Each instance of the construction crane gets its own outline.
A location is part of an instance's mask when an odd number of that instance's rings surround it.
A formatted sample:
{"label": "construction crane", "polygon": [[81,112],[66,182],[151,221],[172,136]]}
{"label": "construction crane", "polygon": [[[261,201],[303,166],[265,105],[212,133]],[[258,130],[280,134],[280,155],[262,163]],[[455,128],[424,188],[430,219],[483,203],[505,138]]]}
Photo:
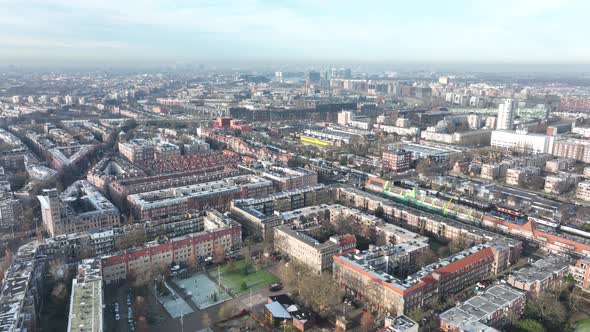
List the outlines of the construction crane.
{"label": "construction crane", "polygon": [[455,197],[451,197],[451,199],[447,202],[443,208],[443,214],[445,214],[446,215],[448,207],[449,207],[452,202],[454,198]]}

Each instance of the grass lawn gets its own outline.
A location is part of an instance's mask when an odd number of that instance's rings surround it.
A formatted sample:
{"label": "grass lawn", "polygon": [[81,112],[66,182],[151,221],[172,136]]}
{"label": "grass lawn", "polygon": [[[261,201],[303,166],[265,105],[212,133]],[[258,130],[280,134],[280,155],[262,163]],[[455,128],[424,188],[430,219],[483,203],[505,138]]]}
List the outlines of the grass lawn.
{"label": "grass lawn", "polygon": [[[233,271],[227,271],[227,264],[223,265],[219,268],[221,275],[221,281],[224,286],[232,290],[234,294],[241,295],[247,293],[251,290],[254,291],[267,287],[272,284],[279,282],[279,279],[269,272],[263,269],[256,271],[254,266],[250,266],[248,274],[244,274],[244,260],[233,261]],[[218,267],[210,268],[209,272],[213,278],[217,278],[218,274]],[[247,288],[243,290],[242,285],[245,281]]]}
{"label": "grass lawn", "polygon": [[590,319],[585,319],[580,321],[579,320],[576,324],[576,328],[575,331],[578,332],[583,332],[590,331]]}

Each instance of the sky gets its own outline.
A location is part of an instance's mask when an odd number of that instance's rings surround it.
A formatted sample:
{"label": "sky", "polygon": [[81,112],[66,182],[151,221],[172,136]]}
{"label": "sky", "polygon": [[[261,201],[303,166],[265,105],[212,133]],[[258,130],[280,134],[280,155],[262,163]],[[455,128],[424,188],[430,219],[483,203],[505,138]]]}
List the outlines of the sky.
{"label": "sky", "polygon": [[336,0],[191,0],[0,0],[0,64],[42,63],[163,63],[172,62],[219,63],[275,62],[389,63],[404,62],[454,63],[532,63],[573,64],[590,62],[590,1],[582,0],[433,0],[411,1],[382,0],[362,1]]}

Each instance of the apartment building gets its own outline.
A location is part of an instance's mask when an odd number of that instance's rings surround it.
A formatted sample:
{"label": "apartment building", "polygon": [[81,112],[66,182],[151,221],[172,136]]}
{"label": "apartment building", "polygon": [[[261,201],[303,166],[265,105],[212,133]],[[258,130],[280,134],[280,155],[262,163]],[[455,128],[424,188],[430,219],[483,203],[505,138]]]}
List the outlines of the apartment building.
{"label": "apartment building", "polygon": [[320,274],[325,271],[331,271],[333,263],[333,256],[356,247],[356,240],[355,236],[350,234],[330,237],[327,241],[321,242],[313,236],[318,233],[320,226],[297,229],[289,225],[274,227],[274,244],[275,250],[285,253],[292,259],[308,267],[315,273]]}
{"label": "apartment building", "polygon": [[521,317],[526,301],[526,293],[506,285],[494,285],[486,290],[481,294],[473,297],[458,306],[448,310],[439,315],[439,327],[441,331],[448,332],[477,331],[495,331],[494,327],[500,328],[500,325],[506,317]]}
{"label": "apartment building", "polygon": [[401,149],[395,149],[393,150],[389,150],[383,151],[382,158],[382,167],[384,171],[389,172],[399,173],[404,172],[410,169],[411,161],[412,157],[412,153],[409,151]]}
{"label": "apartment building", "polygon": [[492,134],[492,130],[488,129],[479,129],[481,130],[450,133],[442,132],[438,132],[426,130],[421,132],[421,138],[425,140],[439,142],[449,144],[453,144],[465,146],[486,146],[490,144]]}
{"label": "apartment building", "polygon": [[582,176],[578,174],[569,173],[565,172],[559,172],[559,173],[551,175],[546,176],[545,181],[544,190],[546,193],[557,194],[561,194],[570,190],[575,186],[576,186],[580,180],[581,182]]}
{"label": "apartment building", "polygon": [[96,189],[85,180],[77,181],[60,194],[58,194],[56,189],[43,190],[43,195],[37,196],[41,206],[42,217],[44,225],[51,236],[88,231],[106,227],[119,225],[120,221],[120,214],[118,209]]}
{"label": "apartment building", "polygon": [[165,160],[171,158],[180,156],[181,152],[180,153],[180,148],[178,145],[170,143],[171,142],[160,142],[160,143],[156,145],[154,153],[154,159],[161,160]]}
{"label": "apartment building", "polygon": [[590,201],[590,181],[585,181],[578,183],[576,193],[576,198],[580,200],[586,201]]}
{"label": "apartment building", "polygon": [[485,163],[481,165],[480,177],[484,179],[493,180],[495,180],[501,178],[505,176],[507,171],[507,166],[503,164],[491,163]]}
{"label": "apartment building", "polygon": [[99,259],[87,259],[81,261],[78,265],[77,275],[72,281],[67,332],[103,332],[103,309],[105,305],[103,303],[103,296],[102,277]]}
{"label": "apartment building", "polygon": [[8,191],[4,191],[0,188],[0,231],[10,229],[11,231],[16,227],[20,227],[24,219],[24,213],[22,201],[16,198],[12,192]]}
{"label": "apartment building", "polygon": [[144,139],[134,139],[127,142],[118,142],[118,150],[120,154],[128,160],[132,162],[142,162],[142,161],[154,159],[155,145],[152,141]]}
{"label": "apartment building", "polygon": [[317,185],[317,172],[307,170],[303,168],[293,168],[270,166],[261,171],[259,175],[264,178],[272,181],[277,192],[286,191],[309,186]]}
{"label": "apartment building", "polygon": [[116,156],[107,156],[99,161],[96,165],[89,170],[86,177],[87,181],[97,188],[100,191],[104,194],[107,194],[109,184],[114,181],[121,179],[128,179],[146,176],[146,173],[141,169],[123,158]]}
{"label": "apartment building", "polygon": [[268,238],[272,239],[274,233],[272,228],[285,223],[286,219],[281,214],[281,212],[296,210],[301,208],[323,204],[329,200],[329,195],[328,188],[322,184],[316,184],[318,185],[305,187],[288,191],[276,193],[260,197],[245,199],[236,199],[231,202],[230,214],[238,220],[249,234],[264,239]]}
{"label": "apartment building", "polygon": [[40,305],[45,289],[44,281],[46,273],[46,265],[44,261],[37,256],[40,252],[39,248],[41,242],[34,240],[20,247],[13,258],[13,262],[5,273],[2,287],[0,290],[0,331],[4,332],[21,331],[34,331],[39,327],[37,320],[40,310]]}
{"label": "apartment building", "polygon": [[540,169],[537,167],[519,167],[517,168],[511,168],[507,169],[506,174],[506,183],[510,185],[518,186],[530,182],[534,175],[540,175]]}
{"label": "apartment building", "polygon": [[573,158],[560,158],[556,159],[547,161],[544,168],[546,172],[555,173],[559,172],[560,171],[566,171],[570,170],[575,166],[576,160]]}
{"label": "apartment building", "polygon": [[[439,298],[459,291],[494,273],[494,267],[501,264],[495,259],[503,255],[495,255],[496,251],[509,251],[505,246],[484,245],[477,245],[425,267],[404,279],[397,278],[392,275],[397,262],[391,249],[384,247],[362,252],[347,253],[334,256],[334,263],[333,272],[335,280],[345,289],[347,293],[367,303],[375,310],[390,315],[399,315],[437,302]],[[405,247],[401,252],[406,255]]]}
{"label": "apartment building", "polygon": [[537,296],[546,291],[557,287],[563,284],[564,278],[569,272],[569,262],[568,258],[560,256],[551,256],[533,262],[532,264],[510,274],[506,280],[508,284],[514,287],[525,291],[532,296]]}
{"label": "apartment building", "polygon": [[[584,256],[590,255],[590,242],[583,237],[562,231],[567,228],[574,232],[580,232],[566,225],[561,225],[561,231],[556,231],[555,226],[547,226],[533,217],[515,220],[489,214],[479,209],[460,204],[450,205],[443,201],[414,193],[417,197],[409,196],[407,190],[398,187],[388,186],[388,182],[381,179],[369,179],[366,184],[366,189],[378,193],[380,197],[351,187],[335,191],[336,198],[350,206],[372,211],[379,207],[383,207],[385,220],[394,220],[405,224],[409,227],[448,239],[466,237],[471,241],[483,241],[484,237],[497,238],[498,233],[510,235],[515,238],[531,241],[547,252],[554,254],[574,254]],[[446,215],[451,216],[462,222],[457,222],[439,215],[433,215],[409,206],[421,206],[442,212],[446,205]],[[512,257],[519,257],[523,244],[516,240],[509,244],[514,250]],[[394,200],[407,202],[403,205],[395,202]],[[486,229],[495,232],[490,233]]]}
{"label": "apartment building", "polygon": [[240,171],[236,169],[224,169],[224,167],[215,167],[202,169],[176,172],[156,175],[125,178],[121,178],[110,182],[107,189],[111,199],[116,206],[125,211],[127,210],[127,196],[136,194],[164,189],[186,186],[220,180],[241,175]]}
{"label": "apartment building", "polygon": [[191,210],[200,210],[205,208],[223,211],[230,209],[230,203],[233,199],[240,198],[249,198],[266,195],[273,192],[273,182],[253,175],[244,175],[224,179],[181,187],[171,188],[135,194],[127,196],[127,202],[131,211],[136,218],[145,219],[168,215],[178,214]]}
{"label": "apartment building", "polygon": [[242,230],[240,224],[218,212],[212,217],[210,215],[203,231],[174,238],[167,241],[154,241],[144,245],[101,257],[102,275],[105,285],[126,279],[130,275],[150,275],[155,270],[170,266],[173,262],[177,264],[186,265],[195,260],[203,261],[205,258],[213,256],[218,247],[224,252],[240,249],[242,241]]}
{"label": "apartment building", "polygon": [[590,259],[589,256],[577,259],[574,264],[569,267],[569,273],[574,277],[577,286],[587,291],[590,289]]}
{"label": "apartment building", "polygon": [[555,141],[555,142],[552,154],[558,157],[566,158],[570,158],[586,163],[590,163],[590,142],[586,140],[578,139],[566,139],[564,140],[559,140]]}
{"label": "apartment building", "polygon": [[552,153],[555,137],[546,135],[529,133],[525,131],[496,130],[492,132],[490,146],[510,150],[534,153]]}

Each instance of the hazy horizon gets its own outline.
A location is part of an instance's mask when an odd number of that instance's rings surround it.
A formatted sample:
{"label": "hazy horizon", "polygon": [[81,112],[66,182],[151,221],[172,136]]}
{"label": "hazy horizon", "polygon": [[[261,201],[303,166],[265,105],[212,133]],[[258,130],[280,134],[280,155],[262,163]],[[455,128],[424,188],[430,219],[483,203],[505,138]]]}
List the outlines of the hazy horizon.
{"label": "hazy horizon", "polygon": [[577,66],[590,66],[590,47],[584,41],[590,30],[585,17],[590,9],[590,3],[584,1],[520,0],[514,1],[504,0],[482,3],[463,0],[448,2],[395,3],[388,1],[365,2],[320,0],[280,1],[263,0],[227,1],[146,1],[134,0],[118,1],[32,0],[14,1],[0,0],[3,15],[0,20],[2,51],[0,58],[1,65],[68,65],[73,66],[100,65],[160,65],[174,63],[235,64],[301,63],[422,64],[480,65],[497,64],[542,66],[546,64]]}

